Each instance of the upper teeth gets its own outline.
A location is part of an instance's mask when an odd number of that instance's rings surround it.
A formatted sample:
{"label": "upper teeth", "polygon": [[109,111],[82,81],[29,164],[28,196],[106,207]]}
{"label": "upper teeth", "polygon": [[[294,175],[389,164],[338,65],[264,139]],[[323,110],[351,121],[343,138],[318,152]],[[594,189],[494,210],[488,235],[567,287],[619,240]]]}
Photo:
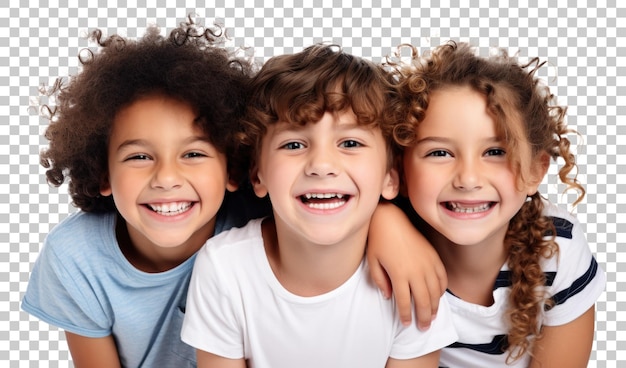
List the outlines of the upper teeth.
{"label": "upper teeth", "polygon": [[180,213],[185,211],[191,206],[191,202],[171,202],[173,203],[155,204],[149,204],[150,208],[156,212],[165,215],[171,215]]}
{"label": "upper teeth", "polygon": [[473,207],[465,207],[458,203],[453,202],[449,202],[449,208],[455,212],[466,213],[470,213],[486,211],[490,207],[490,203],[486,203]]}
{"label": "upper teeth", "polygon": [[339,199],[343,198],[344,194],[334,193],[306,193],[305,196],[308,199],[314,198],[319,199],[339,198]]}

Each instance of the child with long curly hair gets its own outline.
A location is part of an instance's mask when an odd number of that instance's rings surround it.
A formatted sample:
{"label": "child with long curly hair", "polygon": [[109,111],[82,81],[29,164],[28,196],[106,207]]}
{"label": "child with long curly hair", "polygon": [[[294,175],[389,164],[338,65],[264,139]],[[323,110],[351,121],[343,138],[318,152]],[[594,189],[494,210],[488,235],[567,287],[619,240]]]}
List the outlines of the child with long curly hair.
{"label": "child with long curly hair", "polygon": [[245,213],[245,209],[262,209],[247,202],[251,199],[230,193],[240,181],[241,167],[234,152],[233,137],[247,97],[247,84],[254,71],[253,65],[222,47],[224,38],[219,28],[202,28],[190,20],[164,37],[156,27],[150,27],[142,38],[134,40],[115,35],[105,38],[99,30],[91,32],[91,39],[98,43],[100,50],[81,54],[82,71],[65,83],[59,80],[47,94],[55,98],[55,106],[44,106],[50,122],[45,134],[50,146],[40,155],[49,183],[59,187],[67,178],[73,203],[81,210],[70,216],[52,230],[34,267],[22,305],[24,310],[42,320],[65,330],[75,367],[195,367],[195,351],[180,340],[180,330],[184,314],[187,288],[196,252],[212,235],[233,226],[241,226],[250,218],[258,215]]}
{"label": "child with long curly hair", "polygon": [[[560,159],[559,179],[570,189],[576,189],[579,195],[574,205],[584,197],[584,189],[572,173],[576,166],[567,135],[572,132],[564,123],[566,108],[554,104],[555,98],[535,74],[543,64],[537,57],[522,66],[503,50],[497,55],[482,58],[467,44],[450,42],[439,47],[424,57],[418,57],[414,47],[411,63],[392,63],[401,89],[393,107],[398,123],[393,130],[402,178],[402,198],[397,203],[431,242],[445,265],[448,279],[447,296],[459,336],[458,341],[442,350],[440,367],[494,367],[498,366],[533,367],[587,367],[594,334],[594,305],[605,286],[605,276],[589,249],[580,223],[567,212],[546,201],[537,190],[553,160]],[[377,226],[392,227],[404,236],[386,247],[402,242],[415,231],[397,207],[388,206],[378,210],[376,215],[387,220],[378,222]]]}

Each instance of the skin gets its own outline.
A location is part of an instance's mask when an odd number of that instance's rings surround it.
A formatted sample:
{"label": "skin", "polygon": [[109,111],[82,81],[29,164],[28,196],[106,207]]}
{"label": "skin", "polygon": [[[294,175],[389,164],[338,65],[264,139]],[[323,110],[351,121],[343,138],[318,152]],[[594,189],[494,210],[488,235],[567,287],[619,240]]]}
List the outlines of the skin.
{"label": "skin", "polygon": [[[118,221],[117,232],[120,248],[129,262],[138,269],[147,272],[163,272],[179,265],[195,253],[214,232],[215,216],[222,202],[226,190],[234,190],[235,186],[229,183],[226,168],[226,157],[215,148],[194,124],[196,114],[189,105],[167,97],[157,95],[139,99],[120,111],[114,120],[108,149],[109,175],[101,188],[101,195],[112,195],[123,220]],[[69,349],[76,367],[120,367],[119,356],[112,336],[101,338],[90,338],[66,332]]]}
{"label": "skin", "polygon": [[[404,325],[410,324],[414,316],[419,330],[427,330],[437,314],[440,299],[447,287],[447,274],[444,266],[437,252],[421,232],[416,231],[409,219],[393,204],[388,202],[380,202],[372,218],[368,237],[367,256],[371,277],[386,297],[391,297],[392,290],[398,309],[400,318]],[[391,235],[389,228],[410,229],[410,231],[396,232],[403,235],[401,240],[395,241],[390,239]]]}
{"label": "skin", "polygon": [[[537,164],[522,187],[516,184],[516,177],[507,164],[500,150],[506,151],[495,135],[495,124],[485,109],[485,98],[467,87],[443,89],[433,93],[425,119],[418,129],[418,144],[407,150],[403,160],[407,192],[414,208],[430,225],[429,237],[444,263],[447,271],[450,291],[467,301],[486,306],[493,304],[491,289],[498,271],[507,258],[503,248],[504,231],[510,219],[521,206],[526,196],[535,193],[549,166],[549,157],[544,154],[533,159]],[[594,306],[572,322],[559,326],[542,326],[543,337],[534,345],[530,367],[586,367],[591,351],[594,332]],[[396,241],[403,244],[403,236],[417,232],[400,209],[389,206],[383,210],[388,226],[395,226],[396,232],[404,235]],[[450,201],[462,205],[464,210],[451,211]],[[529,152],[526,160],[532,160]]]}
{"label": "skin", "polygon": [[[389,200],[398,193],[398,176],[394,170],[387,167],[386,146],[380,130],[358,126],[352,112],[335,115],[326,113],[319,122],[301,127],[293,127],[282,123],[269,127],[263,140],[254,185],[255,194],[262,197],[268,194],[272,200],[275,222],[265,221],[262,227],[267,256],[274,273],[283,286],[292,293],[303,296],[319,295],[337,288],[355,272],[363,257],[370,220],[381,195]],[[198,367],[246,367],[245,359],[228,359],[203,351],[197,351]],[[388,359],[386,368],[437,366],[439,351],[415,359],[403,360]],[[313,198],[323,194],[330,198],[319,200]]]}

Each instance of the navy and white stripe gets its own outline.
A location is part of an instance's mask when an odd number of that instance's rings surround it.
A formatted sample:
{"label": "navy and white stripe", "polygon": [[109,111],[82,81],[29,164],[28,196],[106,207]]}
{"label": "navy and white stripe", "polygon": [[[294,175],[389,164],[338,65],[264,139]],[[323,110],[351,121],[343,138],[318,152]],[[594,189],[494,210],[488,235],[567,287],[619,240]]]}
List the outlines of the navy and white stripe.
{"label": "navy and white stripe", "polygon": [[[594,305],[604,288],[606,276],[591,253],[580,225],[576,219],[567,212],[547,203],[545,214],[552,218],[556,233],[556,240],[559,245],[559,253],[541,264],[546,278],[545,285],[553,301],[551,308],[544,311],[541,323],[546,326],[557,326],[573,321]],[[500,271],[494,284],[494,305],[487,307],[468,303],[455,296],[450,292],[446,293],[451,307],[456,328],[459,335],[459,340],[442,350],[440,368],[504,366],[507,356],[507,321],[506,312],[511,284],[511,272],[506,264]],[[515,367],[526,367],[531,358],[527,355],[510,366]]]}

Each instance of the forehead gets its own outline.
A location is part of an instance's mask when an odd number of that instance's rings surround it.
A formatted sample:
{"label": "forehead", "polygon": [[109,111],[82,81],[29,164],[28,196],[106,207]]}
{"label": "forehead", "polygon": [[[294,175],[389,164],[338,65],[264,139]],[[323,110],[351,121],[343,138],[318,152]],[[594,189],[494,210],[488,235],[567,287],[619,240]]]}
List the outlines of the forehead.
{"label": "forehead", "polygon": [[111,135],[111,139],[123,139],[134,136],[154,136],[172,134],[172,133],[183,134],[203,135],[201,129],[196,122],[197,117],[195,111],[189,104],[176,99],[165,96],[157,95],[139,98],[118,111],[113,120]]}

